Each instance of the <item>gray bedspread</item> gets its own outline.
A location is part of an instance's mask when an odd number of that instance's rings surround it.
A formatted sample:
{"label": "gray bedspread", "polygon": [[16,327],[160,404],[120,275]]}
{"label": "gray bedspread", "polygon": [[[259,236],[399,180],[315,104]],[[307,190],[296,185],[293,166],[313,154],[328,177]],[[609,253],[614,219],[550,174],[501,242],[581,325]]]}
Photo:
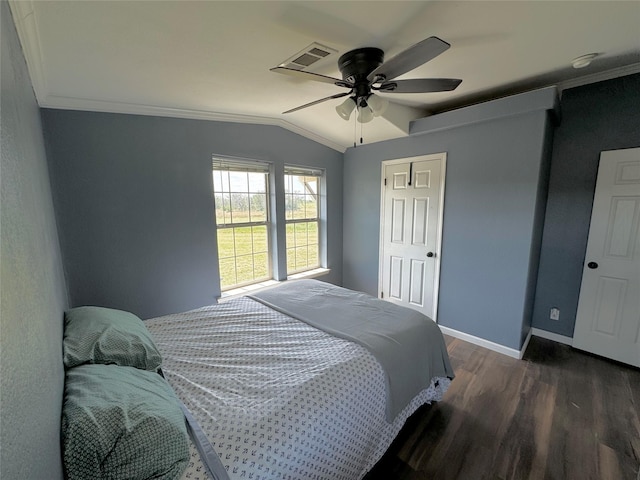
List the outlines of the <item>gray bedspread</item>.
{"label": "gray bedspread", "polygon": [[285,314],[305,322],[314,327],[336,336],[358,343],[368,349],[384,368],[387,378],[387,420],[391,421],[420,391],[428,387],[432,378],[436,376],[454,378],[454,373],[450,363],[442,333],[436,323],[419,312],[358,292],[315,280],[297,280],[258,292],[249,297]]}

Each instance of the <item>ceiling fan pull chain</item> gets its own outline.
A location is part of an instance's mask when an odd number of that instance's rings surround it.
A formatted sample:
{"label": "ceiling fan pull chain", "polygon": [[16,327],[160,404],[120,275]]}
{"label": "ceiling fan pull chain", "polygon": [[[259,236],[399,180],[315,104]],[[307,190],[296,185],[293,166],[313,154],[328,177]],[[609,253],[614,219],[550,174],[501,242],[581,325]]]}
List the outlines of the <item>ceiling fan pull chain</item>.
{"label": "ceiling fan pull chain", "polygon": [[354,148],[356,148],[357,144],[356,145],[357,131],[357,124],[356,117],[354,114]]}

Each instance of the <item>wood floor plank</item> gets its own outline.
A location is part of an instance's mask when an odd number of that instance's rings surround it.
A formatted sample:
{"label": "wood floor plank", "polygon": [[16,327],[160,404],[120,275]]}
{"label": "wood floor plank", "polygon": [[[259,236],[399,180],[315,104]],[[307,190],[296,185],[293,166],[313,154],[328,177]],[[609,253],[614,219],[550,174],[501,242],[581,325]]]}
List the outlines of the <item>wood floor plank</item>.
{"label": "wood floor plank", "polygon": [[392,448],[364,480],[432,480],[636,480],[640,466],[640,370],[603,359],[548,340],[532,337],[523,360],[517,360],[445,335],[456,377],[441,403],[424,407],[411,417]]}

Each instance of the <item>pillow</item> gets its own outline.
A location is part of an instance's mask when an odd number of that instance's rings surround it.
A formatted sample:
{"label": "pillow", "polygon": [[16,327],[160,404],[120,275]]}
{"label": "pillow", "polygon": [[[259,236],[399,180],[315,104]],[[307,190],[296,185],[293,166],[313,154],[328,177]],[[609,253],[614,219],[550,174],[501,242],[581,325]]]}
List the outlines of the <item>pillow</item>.
{"label": "pillow", "polygon": [[154,343],[150,334],[143,322],[136,316],[129,312],[99,307],[84,306],[65,311],[65,327],[63,344],[64,354],[64,364],[68,368],[88,363],[101,364],[112,364],[134,367],[147,370],[156,370],[160,365],[162,360],[161,355]]}
{"label": "pillow", "polygon": [[176,396],[166,381],[157,373],[134,368],[111,365],[84,365],[67,370],[62,420],[63,459],[68,480],[105,479],[178,479],[189,462],[189,446],[185,420]]}

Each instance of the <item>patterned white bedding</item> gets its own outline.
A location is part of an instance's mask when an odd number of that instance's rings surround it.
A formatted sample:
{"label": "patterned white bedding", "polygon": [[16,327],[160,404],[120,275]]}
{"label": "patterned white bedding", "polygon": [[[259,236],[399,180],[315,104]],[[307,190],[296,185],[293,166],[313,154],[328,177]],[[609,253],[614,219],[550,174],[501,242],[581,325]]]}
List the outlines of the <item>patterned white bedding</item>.
{"label": "patterned white bedding", "polygon": [[[339,339],[271,309],[249,298],[239,298],[221,304],[183,313],[152,319],[145,322],[163,356],[163,372],[175,391],[200,424],[232,479],[301,479],[352,480],[362,478],[384,454],[408,417],[423,403],[440,400],[451,380],[437,376],[390,424],[385,417],[385,377],[381,366],[365,348],[346,340]],[[208,478],[195,450],[192,446],[192,462],[182,478],[196,480]]]}

